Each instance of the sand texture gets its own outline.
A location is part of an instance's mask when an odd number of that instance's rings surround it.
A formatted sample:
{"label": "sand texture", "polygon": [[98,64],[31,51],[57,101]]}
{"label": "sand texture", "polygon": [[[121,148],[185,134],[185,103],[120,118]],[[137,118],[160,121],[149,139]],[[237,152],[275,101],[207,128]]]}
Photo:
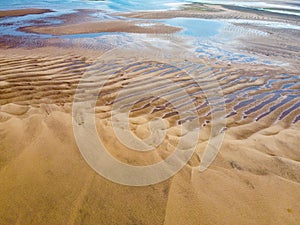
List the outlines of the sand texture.
{"label": "sand texture", "polygon": [[41,14],[49,12],[52,12],[52,10],[46,9],[19,9],[17,10],[1,10],[0,13],[0,18],[4,17],[8,17],[23,16],[31,14]]}
{"label": "sand texture", "polygon": [[[174,40],[171,36],[182,28],[141,19],[185,17],[216,18],[232,18],[238,15],[237,11],[219,6],[205,6],[202,11],[194,8],[165,12],[137,12],[121,14],[128,19],[95,21],[92,15],[81,21],[76,13],[63,16],[64,23],[57,25],[42,24],[35,20],[35,25],[20,27],[28,36],[1,36],[0,51],[0,224],[7,225],[48,225],[52,224],[81,225],[240,225],[248,224],[267,225],[300,225],[300,104],[299,61],[300,55],[297,31],[284,38],[286,31],[278,29],[267,41],[261,37],[241,37],[239,48],[266,58],[271,61],[286,59],[287,64],[231,62],[214,57],[190,58],[179,48],[173,51],[166,47]],[[164,160],[174,152],[181,139],[191,133],[199,131],[195,152],[184,167],[172,177],[160,183],[141,187],[127,186],[112,182],[95,172],[84,159],[74,137],[74,121],[83,127],[86,120],[79,114],[72,114],[73,101],[89,102],[91,96],[96,96],[94,116],[99,137],[111,155],[123,163],[138,166],[151,165]],[[124,107],[130,106],[129,125],[131,132],[141,139],[147,139],[151,132],[150,121],[156,119],[163,121],[164,126],[153,126],[159,135],[165,133],[163,141],[151,152],[137,152],[123,145],[113,132],[117,129],[123,130],[123,123],[113,124],[112,113],[116,113],[122,119]],[[216,158],[206,171],[200,173],[199,166],[204,159],[203,154],[212,136],[216,138],[223,134],[224,138]],[[222,124],[218,112],[213,111],[207,93],[217,94],[213,80],[219,84],[224,98],[226,125]],[[137,42],[134,36],[109,36],[105,39],[89,38],[62,38],[63,35],[99,33],[102,32],[123,33],[148,36],[137,36],[143,41]],[[0,17],[50,12],[46,10],[24,10],[0,11]],[[180,118],[178,111],[188,114],[191,101],[199,117]],[[253,12],[244,12],[239,18],[259,19],[272,17],[261,13],[255,18]],[[157,48],[165,54],[165,61],[156,58]],[[182,149],[190,149],[191,142],[187,141],[182,144]],[[152,34],[159,34],[164,46],[154,38]],[[51,34],[50,38],[39,38],[36,34]],[[149,143],[155,147],[158,140],[150,138]],[[182,88],[187,92],[188,100],[182,96]],[[170,81],[171,85],[161,82],[161,77]],[[81,16],[93,11],[79,11]],[[116,103],[125,106],[115,110]],[[188,123],[187,127],[182,133],[181,126]],[[133,44],[123,48],[124,42]],[[123,88],[127,88],[123,95],[119,95]],[[177,109],[168,99],[179,105]],[[96,89],[102,85],[102,89],[99,94]],[[88,78],[81,84],[82,77]],[[84,88],[78,91],[79,84]],[[182,64],[170,64],[177,61]],[[144,97],[136,101],[139,96]]]}
{"label": "sand texture", "polygon": [[180,30],[180,28],[173,27],[160,24],[151,25],[146,27],[139,26],[137,22],[128,22],[120,20],[121,21],[115,21],[93,22],[79,23],[67,25],[54,26],[36,27],[27,27],[20,29],[23,31],[38,33],[47,34],[61,35],[74,34],[92,33],[111,32],[116,32],[139,33],[146,33],[163,34],[174,33]]}
{"label": "sand texture", "polygon": [[[299,122],[292,123],[299,113],[299,108],[289,114],[283,121],[276,125],[272,125],[286,108],[293,106],[293,102],[282,106],[257,123],[248,118],[242,119],[239,113],[250,108],[249,106],[240,109],[234,117],[228,119],[228,129],[219,155],[211,167],[204,173],[198,172],[199,157],[195,155],[184,169],[174,177],[162,183],[146,187],[128,187],[113,183],[96,174],[84,161],[76,145],[72,130],[71,103],[78,81],[87,66],[86,59],[79,56],[62,56],[26,57],[2,55],[1,61],[1,162],[0,166],[1,192],[1,224],[163,224],[284,224],[298,224],[300,207],[298,203],[300,175],[299,165],[300,155],[298,150],[299,140]],[[135,162],[139,164],[152,163],[164,157],[164,148],[146,157],[133,154],[113,152],[118,144],[109,137],[105,142],[114,155],[125,162]],[[148,130],[143,124],[148,120],[152,110],[164,102],[152,102],[150,106],[146,103],[152,100],[148,99],[132,117],[135,132],[142,137]],[[99,133],[110,133],[111,128],[108,115],[110,94],[105,100],[107,106],[98,105],[96,115]],[[169,123],[168,132],[170,143],[175,143],[180,136],[176,130],[176,115],[166,116],[170,109],[158,110],[154,115],[164,118]],[[207,141],[209,133],[209,125],[202,131],[197,152],[201,153]],[[260,116],[271,106],[276,105],[277,99],[255,112],[252,117]],[[238,84],[224,91],[228,94],[245,87]],[[112,83],[108,89],[117,91],[118,83]],[[258,98],[256,105],[265,100]],[[128,73],[127,79],[135,79]],[[238,99],[231,105],[238,105]],[[145,83],[144,88],[151,84]]]}

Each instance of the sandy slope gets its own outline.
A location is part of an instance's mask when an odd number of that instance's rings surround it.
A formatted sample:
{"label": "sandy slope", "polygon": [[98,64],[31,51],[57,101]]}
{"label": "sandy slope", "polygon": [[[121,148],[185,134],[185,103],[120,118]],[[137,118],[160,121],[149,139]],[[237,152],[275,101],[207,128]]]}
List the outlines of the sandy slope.
{"label": "sandy slope", "polygon": [[[172,178],[162,183],[145,187],[129,187],[113,183],[96,174],[85,162],[76,145],[72,128],[71,103],[78,83],[84,72],[90,69],[90,65],[93,60],[91,53],[83,56],[70,49],[66,54],[57,54],[57,49],[35,49],[35,57],[31,51],[25,51],[2,50],[0,60],[1,69],[0,74],[0,138],[0,224],[147,224],[151,225],[198,224],[299,224],[300,168],[299,138],[300,134],[299,120],[295,120],[299,114],[299,108],[292,110],[278,122],[284,111],[295,105],[295,101],[286,102],[258,121],[252,121],[267,112],[269,108],[278,104],[282,99],[270,101],[244,119],[243,113],[267,99],[259,98],[250,104],[235,108],[236,114],[227,119],[228,127],[222,147],[214,163],[207,171],[200,173],[197,169],[201,159],[195,154],[182,171]],[[256,67],[252,71],[240,65],[231,66],[221,65],[214,70],[224,72],[216,74],[224,88],[225,96],[254,85],[262,87],[251,95],[254,97],[261,92],[271,92],[281,87],[286,81],[282,78],[282,82],[270,87],[262,85],[267,84],[268,76],[254,82],[238,80],[244,68],[253,77],[269,74],[279,78],[284,70],[272,67]],[[153,111],[155,116],[163,117],[168,124],[167,130],[169,137],[168,143],[175,145],[180,137],[175,123],[178,119],[170,107],[164,107],[165,101],[155,101],[151,98],[136,105],[137,111],[131,115],[133,123],[132,129],[139,137],[147,136],[148,129],[146,125]],[[127,82],[133,82],[139,78],[134,71],[145,64],[131,66],[123,74],[118,72],[108,84],[96,109],[97,126],[99,134],[111,132],[109,113],[111,109],[109,102],[115,98],[115,93]],[[103,139],[111,152],[118,159],[139,164],[150,163],[165,156],[159,152],[155,156],[144,157],[126,152],[116,152],[114,138],[104,135]],[[206,145],[210,132],[209,116],[203,117],[209,112],[208,108],[199,108],[200,122],[206,125],[202,129],[197,152],[201,155]],[[244,100],[239,96],[227,106],[228,113]],[[193,88],[189,80],[180,79],[191,95],[198,90]],[[150,64],[154,67],[169,71],[160,64]],[[146,83],[142,86],[146,89],[154,84]],[[170,72],[167,76],[173,77],[177,72]],[[199,98],[198,102],[200,106],[203,100]],[[203,68],[203,78],[207,73]],[[154,113],[153,109],[157,108],[161,109]],[[91,86],[98,84],[90,82]]]}
{"label": "sandy slope", "polygon": [[[284,129],[280,126],[262,130],[247,140],[235,140],[228,137],[216,161],[210,169],[203,173],[189,166],[173,178],[163,183],[147,187],[127,187],[112,183],[104,179],[89,168],[79,153],[74,141],[71,124],[71,116],[60,108],[48,106],[48,113],[41,109],[34,113],[26,113],[23,119],[16,116],[0,124],[1,132],[1,170],[0,174],[1,184],[1,224],[136,224],[264,224],[299,224],[299,218],[299,179],[299,157],[299,153],[294,153],[299,139],[299,128]],[[255,143],[255,136],[266,144],[258,148]],[[289,145],[283,148],[284,144],[273,147],[274,143],[286,142],[289,138]],[[276,135],[269,132],[276,133],[276,129],[283,130]],[[267,150],[272,151],[272,155],[262,152]]]}

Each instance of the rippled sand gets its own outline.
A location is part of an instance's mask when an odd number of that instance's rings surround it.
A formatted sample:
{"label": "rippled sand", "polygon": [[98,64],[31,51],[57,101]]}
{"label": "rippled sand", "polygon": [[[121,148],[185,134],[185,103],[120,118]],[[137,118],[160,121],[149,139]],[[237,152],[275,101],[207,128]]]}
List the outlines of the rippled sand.
{"label": "rippled sand", "polygon": [[[300,134],[300,114],[299,99],[300,93],[299,70],[292,65],[286,67],[271,65],[221,62],[215,59],[204,58],[195,62],[188,59],[180,60],[181,55],[175,58],[183,63],[174,65],[156,60],[147,61],[115,54],[103,63],[96,58],[105,52],[101,49],[90,49],[74,44],[66,47],[58,39],[44,42],[45,45],[29,49],[17,48],[1,49],[0,56],[0,206],[0,224],[147,224],[151,225],[168,224],[295,224],[299,224],[300,168],[299,138]],[[178,102],[183,111],[187,103],[179,94],[178,86],[163,86],[159,83],[147,81],[152,77],[165,77],[186,90],[197,111],[201,128],[196,152],[188,163],[178,174],[164,182],[144,187],[133,187],[116,184],[100,176],[90,168],[82,157],[74,139],[71,110],[75,92],[81,78],[90,75],[100,74],[99,79],[86,82],[87,91],[79,94],[79,98],[86,99],[98,86],[101,80],[107,78],[106,82],[97,102],[95,112],[98,132],[112,155],[121,161],[135,165],[149,165],[164,159],[173,152],[176,145],[183,135],[180,131],[180,124],[187,122],[179,119],[176,109],[165,100],[157,97],[154,90]],[[136,95],[125,95],[122,100],[131,105],[134,98],[142,92],[149,92],[149,96],[134,104],[130,116],[131,129],[139,138],[146,138],[149,134],[148,121],[156,117],[162,118],[165,123],[166,138],[157,150],[145,154],[133,152],[120,144],[113,134],[110,115],[115,100],[119,91],[130,83],[129,93]],[[211,108],[203,90],[215,92],[210,80],[217,80],[222,88],[226,105],[226,128],[221,129],[225,136],[217,158],[205,172],[199,172],[198,168],[203,152],[211,134]],[[63,47],[52,46],[53,42],[60,43]],[[196,69],[194,80],[190,77]]]}

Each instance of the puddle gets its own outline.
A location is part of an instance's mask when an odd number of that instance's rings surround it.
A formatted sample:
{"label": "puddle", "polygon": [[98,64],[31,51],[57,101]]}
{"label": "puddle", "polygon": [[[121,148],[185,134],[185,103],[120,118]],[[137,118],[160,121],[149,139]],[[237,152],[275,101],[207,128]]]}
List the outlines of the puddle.
{"label": "puddle", "polygon": [[214,20],[210,20],[193,18],[172,18],[174,19],[165,20],[164,23],[165,23],[172,26],[181,27],[183,30],[178,33],[180,34],[195,37],[212,37],[220,33],[220,30],[225,27],[227,23]]}

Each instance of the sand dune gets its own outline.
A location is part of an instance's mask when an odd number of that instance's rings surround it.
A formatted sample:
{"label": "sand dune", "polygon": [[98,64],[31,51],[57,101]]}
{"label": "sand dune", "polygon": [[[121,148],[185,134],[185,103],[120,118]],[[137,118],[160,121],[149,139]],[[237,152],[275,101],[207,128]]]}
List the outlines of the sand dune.
{"label": "sand dune", "polygon": [[[96,117],[99,134],[112,132],[110,117],[111,104],[120,88],[128,83],[132,83],[132,90],[142,85],[143,89],[159,87],[161,85],[147,82],[147,77],[156,76],[163,74],[186,89],[195,102],[203,126],[197,151],[200,155],[206,146],[210,132],[210,109],[206,104],[205,96],[201,97],[201,89],[179,71],[165,64],[154,62],[137,63],[119,59],[99,68],[97,64],[89,64],[93,59],[77,55],[69,56],[43,55],[42,51],[38,57],[33,56],[23,57],[8,54],[1,56],[1,83],[0,134],[1,138],[0,173],[1,186],[0,217],[1,224],[152,224],[269,224],[298,224],[300,208],[298,202],[300,177],[299,170],[300,155],[298,150],[299,138],[299,100],[288,96],[299,94],[296,74],[279,68],[259,66],[249,70],[242,65],[218,65],[208,73],[206,65],[202,68],[197,81],[206,86],[209,80],[206,74],[213,74],[222,86],[227,103],[228,121],[225,139],[215,162],[205,173],[201,173],[196,169],[200,162],[199,156],[194,155],[186,167],[174,177],[162,183],[145,187],[127,187],[110,182],[95,173],[84,161],[75,143],[72,127],[71,105],[78,82],[84,73],[101,73],[103,77],[116,73],[106,83],[96,108]],[[138,165],[149,164],[168,156],[178,141],[178,118],[170,104],[150,96],[135,105],[131,115],[132,129],[135,134],[141,137],[146,137],[149,131],[146,125],[148,120],[153,117],[159,117],[166,121],[169,147],[165,150],[166,142],[154,153],[142,157],[123,148],[123,153],[115,151],[115,146],[119,146],[114,138],[102,137],[110,152],[120,160]],[[169,93],[173,99],[178,98],[176,87],[162,87],[162,93]],[[92,90],[97,87],[97,80],[86,84]],[[124,101],[130,103],[130,96],[125,96]],[[186,71],[192,70],[195,66],[191,65]],[[118,70],[125,65],[126,69]],[[81,93],[83,97],[89,93]]]}

